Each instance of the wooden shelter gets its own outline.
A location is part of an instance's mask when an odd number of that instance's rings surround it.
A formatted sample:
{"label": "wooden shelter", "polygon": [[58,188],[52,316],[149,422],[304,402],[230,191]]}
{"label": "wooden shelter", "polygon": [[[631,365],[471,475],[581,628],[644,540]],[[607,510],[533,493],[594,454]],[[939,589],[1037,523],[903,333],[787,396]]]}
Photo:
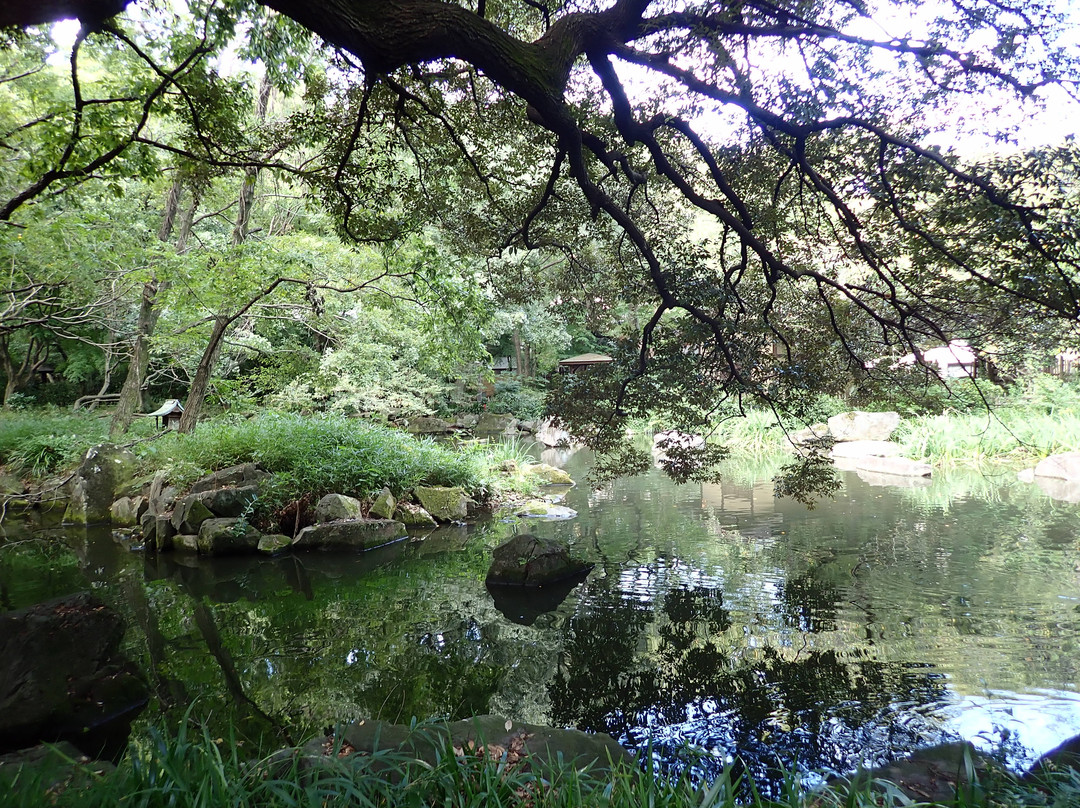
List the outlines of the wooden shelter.
{"label": "wooden shelter", "polygon": [[157,410],[146,415],[159,419],[159,427],[163,428],[167,428],[175,430],[179,428],[179,423],[184,411],[182,404],[176,399],[169,399]]}
{"label": "wooden shelter", "polygon": [[576,372],[584,368],[608,364],[614,361],[612,357],[606,355],[594,353],[587,353],[560,360],[558,367],[560,373],[571,373]]}

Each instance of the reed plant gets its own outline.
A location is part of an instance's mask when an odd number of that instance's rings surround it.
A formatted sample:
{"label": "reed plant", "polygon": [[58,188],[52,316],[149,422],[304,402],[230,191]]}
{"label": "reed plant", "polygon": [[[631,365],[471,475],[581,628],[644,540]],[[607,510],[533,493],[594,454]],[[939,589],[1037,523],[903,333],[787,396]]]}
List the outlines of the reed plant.
{"label": "reed plant", "polygon": [[316,760],[299,753],[280,752],[254,760],[245,757],[235,739],[216,738],[203,726],[187,723],[174,737],[159,728],[131,746],[117,768],[53,758],[58,767],[0,767],[0,804],[5,808],[270,808],[538,808],[850,808],[945,805],[951,808],[1018,808],[1022,806],[1072,806],[1080,796],[1080,776],[1070,770],[1033,785],[1013,778],[971,781],[946,803],[914,802],[893,784],[879,781],[808,788],[791,769],[767,797],[753,782],[728,770],[710,782],[654,769],[577,767],[560,762],[537,770],[506,753],[496,756],[453,748],[448,741],[432,763],[396,750],[347,755],[333,746]]}

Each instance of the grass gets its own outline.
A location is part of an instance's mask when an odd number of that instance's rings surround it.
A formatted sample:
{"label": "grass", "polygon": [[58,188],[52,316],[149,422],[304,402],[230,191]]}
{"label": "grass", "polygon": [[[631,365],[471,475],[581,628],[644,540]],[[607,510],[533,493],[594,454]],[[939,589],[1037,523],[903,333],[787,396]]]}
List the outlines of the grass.
{"label": "grass", "polygon": [[145,471],[165,469],[175,484],[183,485],[210,471],[249,461],[276,475],[265,496],[271,508],[306,495],[316,498],[332,492],[367,498],[387,485],[396,496],[419,485],[461,486],[475,498],[486,500],[498,493],[499,477],[493,470],[503,459],[516,459],[521,452],[515,447],[500,448],[500,444],[474,444],[455,448],[366,421],[335,415],[305,416],[267,411],[249,419],[228,417],[201,424],[191,435],[171,434],[137,448]]}
{"label": "grass", "polygon": [[[339,755],[335,748],[315,761],[298,754],[279,753],[250,761],[234,738],[216,738],[203,726],[184,722],[174,737],[159,728],[132,742],[125,757],[116,768],[70,762],[55,768],[0,769],[0,803],[6,808],[37,808],[48,805],[63,808],[277,808],[406,808],[428,806],[452,808],[604,808],[611,806],[667,808],[860,808],[891,805],[930,805],[908,801],[895,786],[883,782],[808,791],[791,772],[771,797],[763,796],[751,781],[743,782],[729,770],[709,783],[651,770],[616,768],[613,772],[561,765],[538,772],[505,751],[498,758],[446,746],[431,764],[397,751],[380,751],[370,755]],[[1043,791],[1010,778],[999,777],[961,789],[950,808],[1000,808],[1075,805],[1080,793],[1080,775],[1069,771],[1045,781]]]}
{"label": "grass", "polygon": [[30,410],[0,411],[0,465],[7,465],[17,472],[29,476],[42,477],[78,462],[89,446],[106,439],[109,421],[86,414],[75,414],[54,407]]}

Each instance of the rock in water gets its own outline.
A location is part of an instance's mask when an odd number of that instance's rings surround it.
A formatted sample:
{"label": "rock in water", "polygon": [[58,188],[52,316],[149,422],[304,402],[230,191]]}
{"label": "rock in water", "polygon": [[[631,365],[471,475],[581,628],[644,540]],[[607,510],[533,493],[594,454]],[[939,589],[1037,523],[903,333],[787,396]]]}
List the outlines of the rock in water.
{"label": "rock in water", "polygon": [[79,593],[0,615],[0,752],[67,738],[91,756],[104,750],[117,751],[126,740],[131,721],[147,703],[147,686],[119,650],[124,628],[121,617],[90,593]]}
{"label": "rock in water", "polygon": [[538,538],[529,534],[519,534],[493,551],[493,560],[486,577],[486,584],[494,585],[541,586],[585,573],[592,568],[591,564],[572,556],[567,546],[555,540]]}

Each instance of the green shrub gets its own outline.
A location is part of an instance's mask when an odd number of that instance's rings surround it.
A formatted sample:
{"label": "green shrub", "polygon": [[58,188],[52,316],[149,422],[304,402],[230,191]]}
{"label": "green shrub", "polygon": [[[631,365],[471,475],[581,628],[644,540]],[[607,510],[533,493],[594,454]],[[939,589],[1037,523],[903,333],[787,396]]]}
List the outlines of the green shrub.
{"label": "green shrub", "polygon": [[538,420],[544,416],[545,399],[543,390],[534,384],[525,383],[520,379],[512,377],[495,381],[494,394],[488,401],[488,411],[499,414],[508,413],[525,420]]}
{"label": "green shrub", "polygon": [[398,430],[359,419],[333,415],[304,416],[266,411],[250,419],[226,417],[201,424],[192,435],[170,434],[138,448],[145,470],[165,469],[176,483],[183,485],[208,472],[244,462],[253,462],[276,476],[259,502],[261,508],[273,510],[306,494],[317,498],[332,492],[368,498],[385,485],[398,495],[420,484],[460,486],[477,498],[487,498],[493,483],[490,468],[502,458],[494,444],[454,448],[427,438],[416,438]]}
{"label": "green shrub", "polygon": [[108,423],[100,417],[87,414],[74,414],[51,408],[37,408],[0,413],[0,464],[9,464],[26,473],[41,476],[77,462],[88,447],[106,439]]}

